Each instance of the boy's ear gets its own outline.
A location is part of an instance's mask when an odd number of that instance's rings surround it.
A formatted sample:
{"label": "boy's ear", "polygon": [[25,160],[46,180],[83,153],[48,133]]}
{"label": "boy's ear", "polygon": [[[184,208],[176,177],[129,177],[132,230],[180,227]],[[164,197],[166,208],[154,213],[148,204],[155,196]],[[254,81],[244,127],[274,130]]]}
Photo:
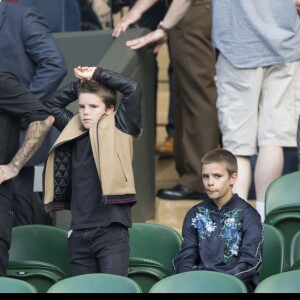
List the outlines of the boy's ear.
{"label": "boy's ear", "polygon": [[237,180],[238,174],[237,173],[233,173],[230,177],[230,185],[233,186]]}
{"label": "boy's ear", "polygon": [[111,114],[114,110],[114,106],[110,106],[109,108],[106,108],[105,113],[105,115],[107,115]]}

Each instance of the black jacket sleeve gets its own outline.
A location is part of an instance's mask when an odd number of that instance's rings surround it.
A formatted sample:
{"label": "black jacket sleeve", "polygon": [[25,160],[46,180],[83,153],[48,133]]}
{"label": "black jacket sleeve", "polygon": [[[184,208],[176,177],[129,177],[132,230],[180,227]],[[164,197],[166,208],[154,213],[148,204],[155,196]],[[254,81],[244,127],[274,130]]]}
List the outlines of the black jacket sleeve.
{"label": "black jacket sleeve", "polygon": [[29,88],[32,93],[36,95],[38,99],[43,101],[45,99],[55,91],[67,73],[67,65],[63,55],[48,26],[43,16],[33,7],[26,7],[24,10],[24,17],[22,21],[22,36],[25,50],[27,54],[36,66],[34,75],[30,81]]}
{"label": "black jacket sleeve", "polygon": [[54,126],[61,131],[68,123],[73,116],[74,115],[71,111],[66,108],[69,104],[77,100],[78,99],[77,86],[77,82],[73,82],[68,84],[54,93],[51,97],[44,101],[44,105],[48,107],[55,118]]}
{"label": "black jacket sleeve", "polygon": [[194,207],[187,212],[183,222],[182,233],[183,240],[182,242],[181,249],[176,255],[173,260],[174,273],[179,273],[191,271],[195,268],[196,264],[199,263],[198,242],[196,229],[189,225],[192,223],[192,219],[195,215]]}
{"label": "black jacket sleeve", "polygon": [[135,81],[129,78],[127,78],[115,72],[101,69],[102,68],[97,68],[94,73],[93,79],[106,85],[122,93],[122,98],[116,114],[116,127],[123,132],[127,133],[135,137],[139,137],[142,131],[141,118],[141,103],[142,93],[140,85]]}
{"label": "black jacket sleeve", "polygon": [[0,113],[10,114],[21,118],[25,118],[28,123],[35,121],[45,120],[50,114],[50,112],[41,102],[37,101],[36,97],[32,93],[27,90],[23,84],[21,84],[19,79],[12,73],[2,69],[0,69],[0,91],[1,89],[0,98]]}

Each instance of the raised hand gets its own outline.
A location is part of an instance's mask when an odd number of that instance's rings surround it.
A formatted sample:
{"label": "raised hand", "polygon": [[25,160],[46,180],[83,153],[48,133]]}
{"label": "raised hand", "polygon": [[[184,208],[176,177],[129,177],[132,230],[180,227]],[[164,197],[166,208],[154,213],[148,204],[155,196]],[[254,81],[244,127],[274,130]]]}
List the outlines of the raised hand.
{"label": "raised hand", "polygon": [[97,67],[93,67],[83,66],[84,67],[79,66],[75,68],[74,69],[74,73],[77,78],[81,80],[88,80],[92,79],[93,74],[96,68]]}

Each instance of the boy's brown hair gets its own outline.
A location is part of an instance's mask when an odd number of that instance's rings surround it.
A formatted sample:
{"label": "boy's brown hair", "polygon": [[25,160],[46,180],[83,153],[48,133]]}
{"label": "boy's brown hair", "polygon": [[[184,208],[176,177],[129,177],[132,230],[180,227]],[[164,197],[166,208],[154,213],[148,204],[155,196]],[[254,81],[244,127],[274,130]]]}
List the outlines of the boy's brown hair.
{"label": "boy's brown hair", "polygon": [[116,109],[117,99],[117,94],[116,90],[112,89],[109,87],[105,85],[94,80],[79,80],[77,84],[78,96],[82,93],[91,93],[97,95],[103,102],[107,108],[114,107],[114,109]]}
{"label": "boy's brown hair", "polygon": [[201,164],[220,163],[221,165],[221,163],[225,164],[229,175],[230,176],[234,173],[238,173],[238,166],[236,157],[229,151],[221,148],[217,148],[210,151],[204,155],[201,161]]}

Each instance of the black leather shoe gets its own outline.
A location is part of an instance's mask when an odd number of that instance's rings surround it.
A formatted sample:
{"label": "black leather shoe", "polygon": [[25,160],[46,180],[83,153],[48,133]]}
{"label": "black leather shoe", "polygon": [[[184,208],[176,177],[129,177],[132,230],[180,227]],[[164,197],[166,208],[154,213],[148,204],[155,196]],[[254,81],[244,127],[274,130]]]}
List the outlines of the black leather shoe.
{"label": "black leather shoe", "polygon": [[169,189],[162,189],[158,190],[157,195],[157,197],[169,200],[176,200],[191,199],[195,200],[199,199],[203,199],[207,197],[207,194],[195,191],[188,188],[179,184],[174,187]]}

